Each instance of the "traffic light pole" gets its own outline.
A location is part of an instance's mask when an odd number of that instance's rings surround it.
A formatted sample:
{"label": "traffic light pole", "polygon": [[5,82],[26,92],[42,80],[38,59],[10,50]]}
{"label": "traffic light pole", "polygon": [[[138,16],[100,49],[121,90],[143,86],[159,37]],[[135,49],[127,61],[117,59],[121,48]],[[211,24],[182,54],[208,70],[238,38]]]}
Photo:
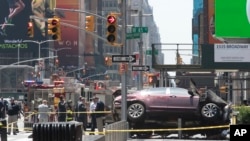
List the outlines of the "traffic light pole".
{"label": "traffic light pole", "polygon": [[[126,78],[126,74],[125,72],[121,74],[121,83],[122,85],[121,90],[122,100],[121,115],[121,119],[125,121],[127,121],[127,87]],[[127,13],[127,0],[123,0],[122,3],[122,17],[123,21],[121,26],[125,28],[122,28],[122,54],[125,55],[126,55],[126,44],[127,46],[126,39],[126,33],[127,29],[126,31],[127,20],[125,19],[127,19],[126,15],[127,17],[126,11]],[[127,138],[127,137],[128,136],[124,137]]]}
{"label": "traffic light pole", "polygon": [[[140,40],[138,44],[139,44],[139,65],[142,66],[143,64],[143,43],[142,36],[140,36]],[[139,79],[138,79],[139,81],[138,82],[137,89],[140,90],[143,88],[143,80],[142,71],[139,71],[138,73],[139,75]],[[139,26],[142,27],[142,8],[139,12]]]}

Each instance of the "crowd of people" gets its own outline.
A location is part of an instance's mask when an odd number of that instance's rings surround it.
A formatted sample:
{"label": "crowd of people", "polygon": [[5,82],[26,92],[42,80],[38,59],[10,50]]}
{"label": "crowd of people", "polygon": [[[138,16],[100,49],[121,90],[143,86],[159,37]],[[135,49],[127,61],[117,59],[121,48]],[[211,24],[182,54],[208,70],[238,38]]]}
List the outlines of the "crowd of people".
{"label": "crowd of people", "polygon": [[[91,103],[87,103],[85,98],[80,96],[76,104],[72,106],[72,101],[66,101],[64,96],[62,95],[61,94],[60,98],[54,118],[56,117],[56,119],[51,119],[51,113],[52,113],[47,100],[42,100],[42,102],[38,105],[37,110],[37,114],[33,117],[37,118],[32,120],[35,122],[54,122],[52,121],[65,122],[76,121],[82,123],[83,130],[86,131],[87,127],[90,126],[91,130],[89,135],[94,135],[95,133],[95,129],[98,129],[98,134],[103,134],[103,124],[105,114],[103,112],[105,108],[104,103],[97,97],[96,96],[92,98]],[[23,113],[24,109],[23,105],[22,107],[13,97],[8,100],[3,100],[3,98],[1,98],[0,103],[0,118],[3,119],[7,119],[8,123],[7,134],[9,135],[11,134],[15,135],[19,132],[17,122],[21,115],[25,116],[25,113]],[[90,125],[89,126],[88,123],[88,116],[90,120],[91,119]]]}
{"label": "crowd of people", "polygon": [[0,118],[2,119],[6,119],[6,117],[8,122],[7,127],[7,134],[10,135],[12,131],[13,135],[15,135],[19,132],[17,123],[18,119],[22,116],[20,115],[23,114],[21,106],[20,102],[19,104],[13,97],[8,100],[10,101],[5,100],[2,98],[1,97],[0,104]]}
{"label": "crowd of people", "polygon": [[[103,123],[105,114],[103,112],[105,108],[104,103],[97,97],[96,96],[92,98],[92,100],[90,104],[87,103],[85,98],[80,96],[77,102],[73,107],[72,102],[73,101],[66,101],[64,96],[62,95],[61,94],[60,99],[60,100],[57,107],[56,115],[57,119],[54,120],[60,122],[65,122],[76,121],[82,123],[83,127],[83,129],[85,132],[88,126],[88,117],[90,117],[91,121],[91,131],[90,135],[94,135],[95,130],[97,127],[99,134],[103,134]],[[50,117],[49,115],[50,111],[46,100],[43,100],[42,105],[41,103],[38,107],[38,122],[45,122],[50,121]]]}

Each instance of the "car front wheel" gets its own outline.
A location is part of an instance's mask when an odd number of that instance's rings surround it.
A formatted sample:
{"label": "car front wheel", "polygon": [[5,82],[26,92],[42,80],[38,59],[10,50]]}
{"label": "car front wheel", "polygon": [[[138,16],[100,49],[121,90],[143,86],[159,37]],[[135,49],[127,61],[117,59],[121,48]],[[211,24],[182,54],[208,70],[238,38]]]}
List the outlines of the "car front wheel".
{"label": "car front wheel", "polygon": [[220,110],[220,109],[216,104],[212,103],[207,103],[203,105],[201,109],[201,115],[206,119],[212,119],[212,120],[216,118],[218,118],[219,115],[221,111]]}
{"label": "car front wheel", "polygon": [[129,105],[127,110],[128,116],[128,118],[132,121],[138,121],[144,118],[145,114],[145,108],[143,104],[139,103],[133,103]]}

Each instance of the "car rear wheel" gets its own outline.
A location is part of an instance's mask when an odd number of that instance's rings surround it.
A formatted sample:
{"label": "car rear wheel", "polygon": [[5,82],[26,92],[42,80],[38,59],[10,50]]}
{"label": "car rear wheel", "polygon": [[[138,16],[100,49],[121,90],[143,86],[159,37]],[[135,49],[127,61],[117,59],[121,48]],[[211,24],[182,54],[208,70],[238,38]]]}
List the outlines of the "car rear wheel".
{"label": "car rear wheel", "polygon": [[207,103],[203,105],[201,109],[201,115],[206,119],[214,119],[218,117],[220,113],[220,109],[216,104],[212,103]]}
{"label": "car rear wheel", "polygon": [[128,106],[127,112],[128,114],[128,118],[132,121],[138,121],[144,118],[145,114],[145,108],[143,104],[136,102],[137,103],[133,103]]}

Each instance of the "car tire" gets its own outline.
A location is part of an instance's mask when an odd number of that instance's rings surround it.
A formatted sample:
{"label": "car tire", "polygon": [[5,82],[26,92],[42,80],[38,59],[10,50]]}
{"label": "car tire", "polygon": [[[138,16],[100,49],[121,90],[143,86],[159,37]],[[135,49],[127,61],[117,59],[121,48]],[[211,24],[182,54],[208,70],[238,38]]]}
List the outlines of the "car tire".
{"label": "car tire", "polygon": [[142,121],[140,120],[144,119],[145,115],[145,107],[142,103],[136,102],[131,104],[128,106],[127,112],[128,118],[128,119],[134,122],[138,121]]}
{"label": "car tire", "polygon": [[208,103],[204,104],[201,108],[201,112],[200,110],[202,117],[206,120],[213,120],[218,118],[221,112],[221,109],[214,103]]}

